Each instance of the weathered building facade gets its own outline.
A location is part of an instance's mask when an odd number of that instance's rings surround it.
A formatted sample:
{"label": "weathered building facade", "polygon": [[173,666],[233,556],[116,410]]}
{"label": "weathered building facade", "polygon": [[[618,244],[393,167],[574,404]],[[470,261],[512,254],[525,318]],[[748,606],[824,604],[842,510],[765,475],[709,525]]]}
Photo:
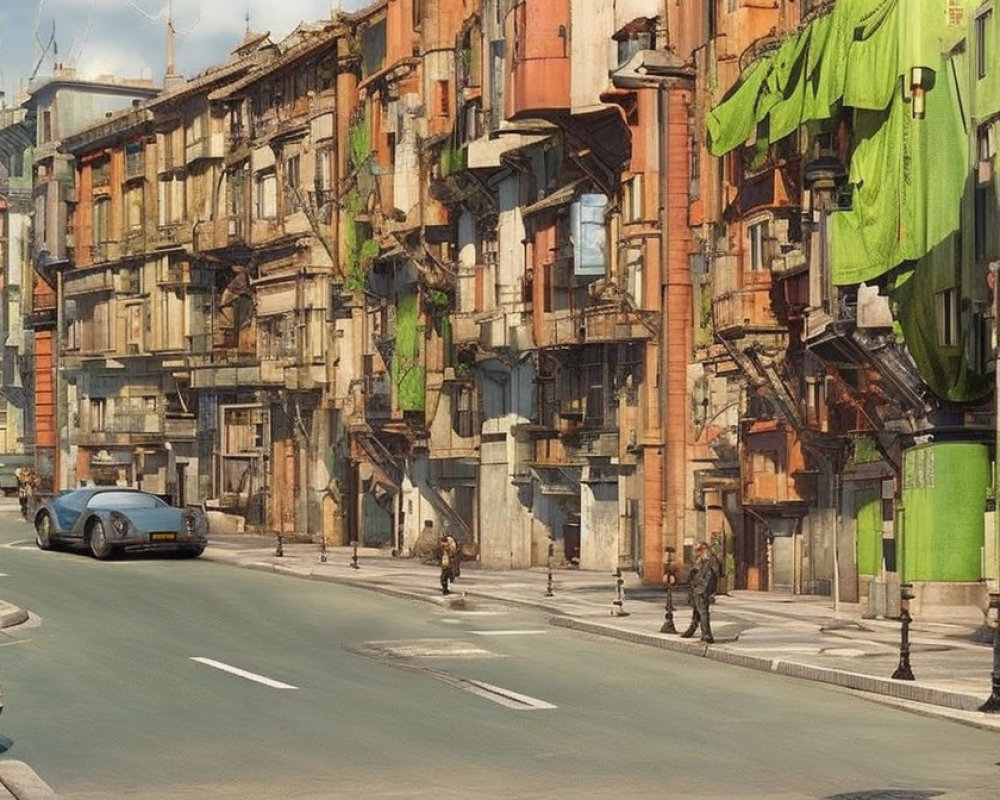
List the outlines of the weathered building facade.
{"label": "weathered building facade", "polygon": [[[486,566],[526,568],[549,558],[591,569],[631,568],[657,584],[668,566],[690,563],[695,542],[709,539],[725,562],[728,587],[831,594],[853,601],[899,578],[926,582],[925,595],[971,604],[997,568],[989,467],[994,459],[995,241],[993,3],[935,0],[912,29],[893,2],[687,0],[381,0],[362,10],[300,27],[280,43],[248,35],[229,60],[68,138],[58,157],[74,164],[67,244],[57,239],[61,206],[35,205],[37,300],[28,316],[40,375],[59,377],[48,394],[36,391],[35,452],[59,452],[58,484],[121,480],[225,512],[261,529],[342,545],[354,541],[411,554],[427,521],[450,528]],[[955,504],[964,508],[957,546],[903,510]],[[936,159],[958,177],[939,192],[917,176]],[[887,174],[908,176],[888,194],[874,190]],[[49,166],[36,153],[36,197]],[[57,426],[55,396],[68,416]]]}

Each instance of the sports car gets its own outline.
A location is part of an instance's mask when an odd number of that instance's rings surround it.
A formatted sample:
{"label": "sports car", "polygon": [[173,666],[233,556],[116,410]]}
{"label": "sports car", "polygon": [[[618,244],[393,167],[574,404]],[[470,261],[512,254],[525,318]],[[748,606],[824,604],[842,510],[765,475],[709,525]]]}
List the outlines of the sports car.
{"label": "sports car", "polygon": [[89,487],[63,492],[51,498],[38,509],[34,516],[37,546],[44,551],[62,545],[87,548],[96,559],[105,559],[120,551],[165,551],[191,557],[200,556],[207,544],[203,520],[193,511],[172,506],[155,495],[140,490],[116,487]]}

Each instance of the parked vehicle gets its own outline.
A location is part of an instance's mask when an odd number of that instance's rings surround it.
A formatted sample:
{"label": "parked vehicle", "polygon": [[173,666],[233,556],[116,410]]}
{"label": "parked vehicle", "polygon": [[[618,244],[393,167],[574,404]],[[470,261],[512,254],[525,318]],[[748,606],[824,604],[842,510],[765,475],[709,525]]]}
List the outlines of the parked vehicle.
{"label": "parked vehicle", "polygon": [[200,556],[207,543],[203,519],[193,511],[175,507],[155,495],[140,490],[115,487],[89,487],[59,493],[43,504],[34,515],[37,546],[44,551],[61,545],[87,548],[96,559],[107,559],[117,551],[165,551],[191,557]]}

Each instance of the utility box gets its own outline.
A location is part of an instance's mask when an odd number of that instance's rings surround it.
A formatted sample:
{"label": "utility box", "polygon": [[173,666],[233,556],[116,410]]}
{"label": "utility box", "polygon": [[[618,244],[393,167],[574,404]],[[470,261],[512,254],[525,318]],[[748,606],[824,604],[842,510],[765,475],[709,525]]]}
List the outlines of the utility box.
{"label": "utility box", "polygon": [[900,583],[897,574],[888,574],[883,577],[872,578],[869,583],[868,600],[868,611],[865,618],[899,618],[901,612],[900,597]]}

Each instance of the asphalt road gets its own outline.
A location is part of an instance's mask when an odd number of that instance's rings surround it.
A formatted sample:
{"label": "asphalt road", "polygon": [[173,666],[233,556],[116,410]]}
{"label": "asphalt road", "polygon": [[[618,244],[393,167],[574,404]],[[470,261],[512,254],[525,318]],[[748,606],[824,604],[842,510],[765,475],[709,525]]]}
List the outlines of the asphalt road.
{"label": "asphalt road", "polygon": [[0,672],[6,704],[0,725],[2,756],[26,762],[66,800],[161,800],[285,798],[558,798],[655,797],[901,800],[995,798],[1000,781],[1000,736],[879,705],[838,690],[549,627],[541,614],[489,605],[463,612],[318,582],[190,560],[131,558],[99,563],[82,554],[37,552],[24,522],[0,514],[0,597],[32,611],[32,624],[0,634]]}

